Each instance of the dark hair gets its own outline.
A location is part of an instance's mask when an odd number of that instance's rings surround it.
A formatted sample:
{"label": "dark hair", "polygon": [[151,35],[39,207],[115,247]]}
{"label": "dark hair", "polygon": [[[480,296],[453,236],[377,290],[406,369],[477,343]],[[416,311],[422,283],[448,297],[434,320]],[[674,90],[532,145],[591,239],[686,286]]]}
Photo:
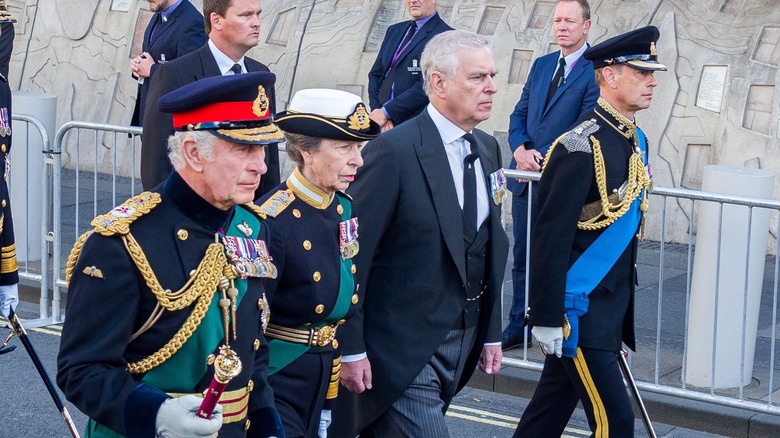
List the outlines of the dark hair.
{"label": "dark hair", "polygon": [[302,152],[313,152],[320,148],[322,138],[299,134],[285,132],[286,142],[286,151],[289,157],[302,169],[305,163],[303,159]]}
{"label": "dark hair", "polygon": [[[591,9],[589,4],[587,0],[559,0],[555,3],[557,4],[563,2],[574,2],[578,3],[581,7],[583,12],[583,17],[585,21],[590,20],[591,18]],[[208,0],[203,0],[206,1]]]}
{"label": "dark hair", "polygon": [[207,35],[210,33],[211,29],[210,17],[212,12],[220,16],[224,17],[228,8],[231,4],[233,0],[203,0],[203,12],[205,28],[205,31]]}

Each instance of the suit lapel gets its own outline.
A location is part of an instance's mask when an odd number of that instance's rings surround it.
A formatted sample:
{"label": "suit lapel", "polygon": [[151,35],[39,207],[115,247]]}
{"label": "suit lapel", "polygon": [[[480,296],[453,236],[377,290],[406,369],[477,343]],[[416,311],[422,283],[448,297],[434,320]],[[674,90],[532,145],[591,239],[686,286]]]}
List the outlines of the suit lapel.
{"label": "suit lapel", "polygon": [[427,112],[423,112],[418,118],[418,123],[421,131],[419,143],[415,144],[415,149],[422,169],[429,187],[440,228],[446,245],[458,269],[462,281],[466,282],[466,273],[464,256],[465,252],[463,235],[462,212],[458,202],[451,171],[444,147],[435,125]]}
{"label": "suit lapel", "polygon": [[205,44],[199,51],[199,56],[201,60],[201,71],[194,71],[195,80],[199,80],[207,77],[220,76],[221,72],[212,53],[208,44]]}
{"label": "suit lapel", "polygon": [[[399,56],[398,63],[399,63],[408,55],[409,55],[416,45],[420,44],[423,40],[428,38],[428,35],[432,32],[439,20],[438,14],[424,24],[415,34],[410,42],[404,50]],[[396,49],[400,41],[400,37],[397,44],[396,42]],[[402,33],[401,38],[404,37]]]}

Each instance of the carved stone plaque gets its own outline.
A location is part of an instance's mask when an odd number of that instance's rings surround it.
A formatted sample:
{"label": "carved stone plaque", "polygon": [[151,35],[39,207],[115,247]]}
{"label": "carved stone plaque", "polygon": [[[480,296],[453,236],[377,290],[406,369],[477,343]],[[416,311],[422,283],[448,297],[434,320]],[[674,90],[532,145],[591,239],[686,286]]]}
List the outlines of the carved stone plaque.
{"label": "carved stone plaque", "polygon": [[112,0],[110,10],[114,11],[127,12],[129,11],[129,8],[132,1],[130,0]]}
{"label": "carved stone plaque", "polygon": [[696,106],[718,113],[720,113],[726,78],[728,67],[721,65],[704,65],[700,79],[696,102]]}
{"label": "carved stone plaque", "polygon": [[364,47],[364,52],[378,52],[388,27],[395,22],[401,3],[397,1],[383,1],[380,6],[372,24],[371,28]]}

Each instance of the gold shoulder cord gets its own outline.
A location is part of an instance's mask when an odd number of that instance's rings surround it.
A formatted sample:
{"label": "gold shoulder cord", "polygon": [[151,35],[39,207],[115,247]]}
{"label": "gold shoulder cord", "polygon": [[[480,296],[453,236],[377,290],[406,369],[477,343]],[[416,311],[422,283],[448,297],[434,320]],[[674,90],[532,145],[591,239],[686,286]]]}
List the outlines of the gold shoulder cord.
{"label": "gold shoulder cord", "polygon": [[[650,180],[645,170],[643,160],[640,153],[635,151],[629,159],[627,184],[627,188],[623,199],[614,205],[609,201],[606,184],[606,175],[604,159],[599,142],[595,137],[591,135],[591,142],[594,159],[594,170],[602,208],[601,214],[589,220],[578,222],[578,229],[585,230],[595,230],[604,228],[610,225],[627,212],[634,200],[649,186]],[[640,207],[643,214],[647,209],[646,189]],[[635,141],[639,140],[634,133]]]}

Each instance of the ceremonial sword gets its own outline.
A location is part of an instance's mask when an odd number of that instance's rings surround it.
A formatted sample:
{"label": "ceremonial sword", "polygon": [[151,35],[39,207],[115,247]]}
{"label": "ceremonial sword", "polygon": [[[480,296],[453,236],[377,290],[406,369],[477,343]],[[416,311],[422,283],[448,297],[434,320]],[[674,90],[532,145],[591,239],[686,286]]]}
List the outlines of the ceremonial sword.
{"label": "ceremonial sword", "polygon": [[617,353],[619,359],[618,362],[630,389],[636,401],[650,438],[657,438],[657,437],[645,406],[643,402],[631,372],[626,358],[628,354],[625,350],[622,350]]}
{"label": "ceremonial sword", "polygon": [[67,409],[63,403],[44,367],[40,359],[32,345],[26,331],[18,317],[12,309],[10,312],[9,319],[13,332],[20,340],[27,351],[33,363],[44,383],[71,434],[75,438],[81,438],[72,419]]}

